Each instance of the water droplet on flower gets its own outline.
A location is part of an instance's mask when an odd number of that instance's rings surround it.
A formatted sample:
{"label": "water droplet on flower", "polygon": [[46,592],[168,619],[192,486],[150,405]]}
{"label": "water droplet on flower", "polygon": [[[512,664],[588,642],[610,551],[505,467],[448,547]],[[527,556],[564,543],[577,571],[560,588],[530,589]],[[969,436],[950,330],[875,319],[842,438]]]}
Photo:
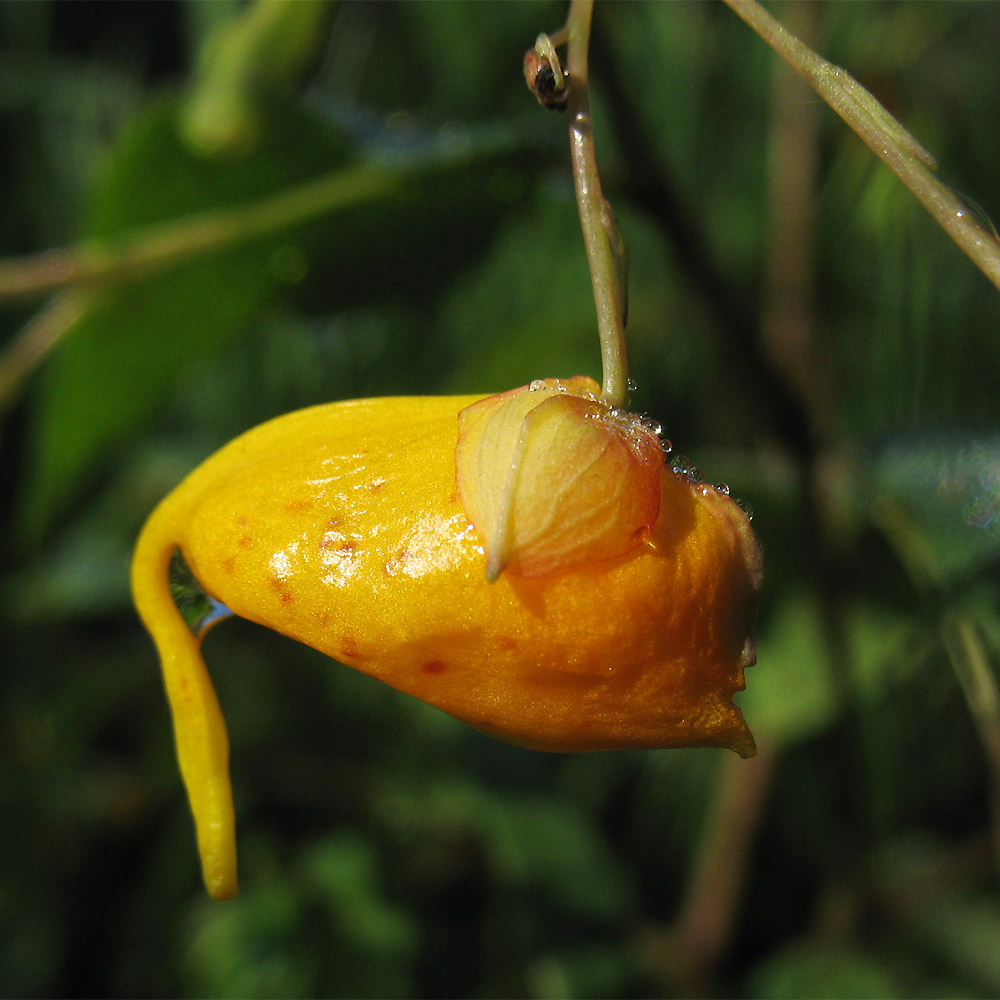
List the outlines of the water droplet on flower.
{"label": "water droplet on flower", "polygon": [[630,392],[634,391],[638,388],[636,383],[630,378],[627,381],[627,388]]}
{"label": "water droplet on flower", "polygon": [[212,625],[234,614],[229,608],[206,593],[196,579],[178,549],[172,554],[169,570],[169,582],[171,594],[178,609],[192,633],[197,636],[203,636]]}
{"label": "water droplet on flower", "polygon": [[661,441],[661,447],[663,451],[665,460],[670,456],[673,450],[672,442],[668,439],[664,438]]}
{"label": "water droplet on flower", "polygon": [[720,493],[728,496],[730,493],[730,487],[724,483],[720,483],[715,485],[715,489]]}
{"label": "water droplet on flower", "polygon": [[749,520],[753,520],[753,509],[749,502],[739,499],[735,499],[737,504],[744,512]]}
{"label": "water droplet on flower", "polygon": [[653,419],[644,416],[640,418],[639,423],[644,429],[659,437],[662,435],[662,425]]}
{"label": "water droplet on flower", "polygon": [[690,467],[687,473],[688,479],[693,483],[698,483],[703,482],[704,476],[701,470],[696,467]]}
{"label": "water droplet on flower", "polygon": [[529,391],[538,391],[546,388],[545,379],[534,379],[528,384]]}
{"label": "water droplet on flower", "polygon": [[673,456],[672,461],[672,467],[675,474],[679,474],[686,475],[690,468],[691,464],[689,459],[684,454],[678,454]]}

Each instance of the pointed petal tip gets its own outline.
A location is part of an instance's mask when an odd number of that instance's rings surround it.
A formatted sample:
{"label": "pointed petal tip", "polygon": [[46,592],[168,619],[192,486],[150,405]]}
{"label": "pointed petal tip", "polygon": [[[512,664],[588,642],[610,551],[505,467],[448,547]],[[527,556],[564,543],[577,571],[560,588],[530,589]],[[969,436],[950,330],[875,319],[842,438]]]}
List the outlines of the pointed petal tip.
{"label": "pointed petal tip", "polygon": [[506,565],[506,560],[500,558],[498,552],[495,557],[492,553],[488,558],[485,571],[485,577],[488,583],[494,583],[498,580]]}

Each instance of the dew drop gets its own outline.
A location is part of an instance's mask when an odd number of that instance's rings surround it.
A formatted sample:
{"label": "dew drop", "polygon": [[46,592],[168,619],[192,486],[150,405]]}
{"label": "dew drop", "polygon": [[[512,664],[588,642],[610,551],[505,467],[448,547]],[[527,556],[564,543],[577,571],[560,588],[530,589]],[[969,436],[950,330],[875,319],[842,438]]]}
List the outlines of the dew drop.
{"label": "dew drop", "polygon": [[672,457],[672,463],[673,471],[677,474],[687,474],[691,465],[690,461],[684,454],[677,454]]}
{"label": "dew drop", "polygon": [[177,608],[191,632],[198,637],[203,636],[211,626],[234,614],[230,609],[207,594],[194,576],[179,550],[173,553],[169,567],[169,584],[172,597]]}
{"label": "dew drop", "polygon": [[668,439],[662,437],[661,442],[661,447],[663,451],[665,459],[667,458],[672,454],[673,448],[672,442]]}
{"label": "dew drop", "polygon": [[542,390],[546,388],[545,380],[541,379],[535,379],[530,382],[528,388],[531,392]]}
{"label": "dew drop", "polygon": [[730,487],[724,483],[720,483],[715,485],[715,489],[720,493],[727,496],[730,494]]}
{"label": "dew drop", "polygon": [[735,499],[737,504],[744,512],[749,520],[753,520],[753,509],[749,502],[739,499]]}
{"label": "dew drop", "polygon": [[693,483],[698,483],[703,482],[704,476],[701,470],[696,467],[690,467],[687,473],[688,479]]}
{"label": "dew drop", "polygon": [[638,387],[636,383],[630,378],[627,381],[627,387],[628,391],[633,392],[631,391],[636,391]]}

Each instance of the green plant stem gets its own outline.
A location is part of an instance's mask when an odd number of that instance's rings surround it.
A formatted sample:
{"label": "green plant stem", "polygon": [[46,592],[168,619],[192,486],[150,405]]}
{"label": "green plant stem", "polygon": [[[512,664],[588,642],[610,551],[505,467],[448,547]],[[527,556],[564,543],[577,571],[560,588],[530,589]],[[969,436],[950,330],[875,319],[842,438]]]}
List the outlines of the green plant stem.
{"label": "green plant stem", "polygon": [[1000,873],[1000,683],[983,636],[983,630],[970,613],[949,608],[943,578],[933,549],[904,504],[884,497],[873,506],[875,522],[886,536],[921,596],[929,619],[935,620],[951,665],[960,685],[979,737],[987,769],[991,818],[990,827],[995,864]]}
{"label": "green plant stem", "polygon": [[986,648],[976,624],[970,616],[959,612],[946,615],[942,624],[942,634],[949,657],[962,688],[981,742],[989,772],[990,806],[992,822],[994,857],[1000,872],[1000,688]]}
{"label": "green plant stem", "polygon": [[594,147],[588,96],[588,49],[594,0],[572,0],[566,26],[570,91],[568,104],[570,144],[575,190],[594,294],[602,356],[603,375],[602,398],[613,406],[623,406],[627,402],[629,373],[625,339],[625,292],[622,279],[623,248],[616,237],[617,227],[612,210],[602,194]]}
{"label": "green plant stem", "polygon": [[211,251],[278,231],[328,212],[391,194],[401,180],[401,174],[382,167],[364,166],[341,170],[255,203],[158,224],[112,238],[100,245],[86,244],[73,248],[50,251],[31,257],[0,263],[0,300],[33,297],[76,285],[114,285],[144,277],[150,273]]}
{"label": "green plant stem", "polygon": [[28,298],[55,292],[64,292],[42,309],[0,353],[0,413],[15,401],[25,380],[84,314],[95,290],[129,283],[197,256],[285,229],[332,211],[390,195],[403,178],[403,173],[378,166],[361,166],[337,171],[255,203],[166,222],[116,236],[99,245],[95,243],[51,251],[16,260],[0,262],[0,301]]}
{"label": "green plant stem", "polygon": [[934,160],[909,132],[881,105],[873,95],[844,70],[819,56],[786,29],[755,0],[724,0],[732,9],[793,68],[797,71],[901,180],[945,231],[996,287],[1000,290],[1000,241],[978,223],[968,207],[952,191],[933,176]]}
{"label": "green plant stem", "polygon": [[88,293],[75,289],[68,289],[53,297],[47,305],[32,318],[6,346],[0,357],[0,413],[5,412],[16,400],[27,376],[44,360],[65,334],[86,312],[89,302]]}

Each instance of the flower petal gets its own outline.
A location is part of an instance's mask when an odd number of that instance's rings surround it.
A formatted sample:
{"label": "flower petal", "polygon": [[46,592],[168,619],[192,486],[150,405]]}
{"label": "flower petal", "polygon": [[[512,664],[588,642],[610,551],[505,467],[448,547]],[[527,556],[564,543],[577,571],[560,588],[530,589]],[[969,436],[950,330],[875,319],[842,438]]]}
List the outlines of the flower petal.
{"label": "flower petal", "polygon": [[551,575],[588,563],[623,555],[638,546],[650,533],[659,507],[660,469],[664,461],[659,441],[637,418],[614,410],[597,398],[597,385],[588,378],[552,380],[477,401],[459,414],[459,440],[456,450],[456,474],[460,498],[470,518],[485,540],[487,555],[487,578],[492,582],[505,570],[526,577]]}

